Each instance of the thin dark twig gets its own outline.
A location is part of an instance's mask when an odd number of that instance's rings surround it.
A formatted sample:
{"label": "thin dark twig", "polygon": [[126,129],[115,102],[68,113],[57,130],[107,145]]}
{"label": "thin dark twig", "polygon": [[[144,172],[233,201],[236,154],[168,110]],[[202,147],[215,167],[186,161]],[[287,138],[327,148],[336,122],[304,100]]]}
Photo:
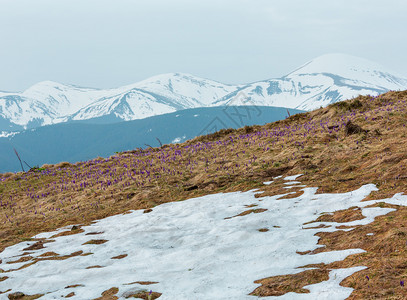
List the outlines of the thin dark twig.
{"label": "thin dark twig", "polygon": [[148,144],[144,144],[148,147],[153,148],[151,145]]}
{"label": "thin dark twig", "polygon": [[288,108],[286,109],[289,117],[291,116],[289,111]]}
{"label": "thin dark twig", "polygon": [[28,164],[26,161],[22,161],[31,169],[33,168],[29,165]]}
{"label": "thin dark twig", "polygon": [[21,167],[23,172],[25,172],[25,170],[24,170],[22,162],[20,157],[16,149],[14,148],[13,148],[15,153],[17,157],[20,162]]}
{"label": "thin dark twig", "polygon": [[159,138],[157,136],[156,138],[160,145],[161,148],[162,146],[162,144]]}

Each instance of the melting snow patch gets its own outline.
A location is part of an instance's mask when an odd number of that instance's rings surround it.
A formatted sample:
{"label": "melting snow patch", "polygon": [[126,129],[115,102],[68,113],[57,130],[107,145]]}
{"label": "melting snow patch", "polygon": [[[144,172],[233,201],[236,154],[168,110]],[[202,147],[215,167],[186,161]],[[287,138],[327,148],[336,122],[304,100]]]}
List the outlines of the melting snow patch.
{"label": "melting snow patch", "polygon": [[274,182],[272,181],[266,181],[268,182],[263,182],[264,185],[269,185]]}
{"label": "melting snow patch", "polygon": [[12,137],[20,133],[18,132],[8,132],[2,131],[0,134],[0,138]]}
{"label": "melting snow patch", "polygon": [[316,284],[310,285],[303,287],[310,290],[310,295],[315,295],[312,297],[293,297],[290,299],[308,299],[312,300],[317,299],[330,299],[328,300],[337,299],[344,299],[349,297],[353,290],[354,289],[340,286],[340,282],[344,280],[344,279],[352,274],[367,268],[365,267],[352,267],[354,268],[342,269],[335,269],[330,272],[329,276],[329,280]]}
{"label": "melting snow patch", "polygon": [[[283,183],[286,185],[290,185],[301,184],[301,182],[297,181],[292,181],[288,182]],[[285,180],[287,180],[286,178]]]}
{"label": "melting snow patch", "polygon": [[[163,204],[154,208],[150,213],[144,214],[142,209],[127,214],[112,216],[82,227],[84,231],[77,234],[52,238],[53,242],[44,243],[44,248],[30,251],[29,255],[35,259],[47,252],[55,252],[61,256],[68,255],[73,256],[63,260],[41,260],[22,269],[16,270],[31,261],[8,264],[17,260],[16,255],[22,255],[33,242],[23,242],[7,248],[2,253],[0,267],[8,278],[0,283],[0,291],[11,289],[7,294],[19,291],[28,294],[44,294],[47,299],[61,298],[74,291],[75,295],[70,299],[92,299],[101,296],[102,292],[116,286],[119,290],[117,296],[122,299],[136,289],[144,289],[162,293],[160,299],[254,299],[249,295],[258,285],[253,281],[272,276],[298,273],[298,267],[310,264],[329,263],[342,260],[352,254],[364,252],[361,248],[319,253],[314,255],[299,255],[296,251],[311,251],[319,247],[316,232],[333,232],[341,225],[363,225],[373,221],[374,217],[386,214],[394,209],[375,207],[365,208],[379,201],[400,205],[407,205],[407,196],[397,194],[391,199],[362,201],[372,191],[378,190],[370,183],[350,193],[334,194],[316,194],[317,188],[304,188],[302,195],[295,198],[278,200],[283,195],[267,196],[260,199],[255,197],[257,191],[239,192],[209,195],[184,201]],[[309,294],[289,293],[278,299],[346,299],[353,290],[338,285],[344,278],[364,268],[360,267],[331,270],[329,280],[307,286]],[[361,207],[365,219],[344,223],[330,222],[327,228],[304,229],[304,223],[313,221],[321,214],[349,208],[353,206]],[[233,217],[247,210],[249,204],[262,212]],[[57,232],[47,232],[36,237],[49,238]],[[78,285],[75,289],[64,287]],[[261,232],[260,227],[269,229]]]}
{"label": "melting snow patch", "polygon": [[292,181],[297,179],[299,177],[303,175],[304,174],[296,174],[298,175],[289,176],[285,177],[284,180],[288,180]]}
{"label": "melting snow patch", "polygon": [[184,139],[185,141],[186,136],[185,135],[182,137],[178,137],[174,139],[171,143],[179,143],[183,141]]}

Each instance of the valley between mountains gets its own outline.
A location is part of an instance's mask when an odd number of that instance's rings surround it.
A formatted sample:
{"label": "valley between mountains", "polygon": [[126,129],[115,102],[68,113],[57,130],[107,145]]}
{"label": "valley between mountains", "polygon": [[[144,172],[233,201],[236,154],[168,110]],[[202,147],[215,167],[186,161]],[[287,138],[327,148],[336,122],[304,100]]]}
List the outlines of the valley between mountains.
{"label": "valley between mountains", "polygon": [[121,152],[107,158],[98,158],[74,164],[65,162],[33,168],[28,172],[0,174],[0,296],[24,299],[123,299],[128,298],[191,299],[253,299],[259,297],[289,299],[405,299],[407,295],[405,284],[407,277],[407,195],[407,164],[406,143],[407,91],[391,91],[377,96],[359,96],[261,126],[248,126],[238,129],[226,129],[181,143]]}

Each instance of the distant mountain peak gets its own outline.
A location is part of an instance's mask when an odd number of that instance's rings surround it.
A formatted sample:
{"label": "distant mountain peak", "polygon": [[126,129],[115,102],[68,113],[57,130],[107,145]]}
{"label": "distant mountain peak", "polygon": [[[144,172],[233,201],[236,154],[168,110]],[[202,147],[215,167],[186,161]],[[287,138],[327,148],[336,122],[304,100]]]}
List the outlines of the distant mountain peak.
{"label": "distant mountain peak", "polygon": [[113,115],[122,120],[134,120],[190,108],[221,106],[241,104],[248,105],[284,107],[310,110],[339,101],[366,94],[375,95],[392,90],[407,90],[407,79],[402,77],[374,62],[348,54],[333,53],[317,57],[282,78],[270,79],[243,85],[230,85],[180,72],[160,74],[136,83],[116,88],[106,89],[95,89],[63,84],[48,80],[37,83],[21,93],[0,92],[0,121],[4,120],[0,131],[5,130],[14,124],[18,127],[39,126],[77,120],[84,120]]}
{"label": "distant mountain peak", "polygon": [[57,82],[49,80],[45,80],[34,84],[24,91],[24,92],[36,90],[36,91],[41,90],[53,88],[57,88],[66,87],[67,85]]}
{"label": "distant mountain peak", "polygon": [[159,82],[173,80],[185,81],[194,82],[207,82],[219,84],[224,85],[229,85],[210,79],[204,78],[187,73],[173,72],[175,73],[164,73],[149,77],[137,83],[138,85],[147,82]]}
{"label": "distant mountain peak", "polygon": [[390,70],[377,63],[360,57],[339,53],[328,54],[322,55],[313,59],[289,74],[285,77],[290,77],[294,75],[324,73],[331,73],[345,78],[361,80],[361,75],[363,74],[371,77],[375,77],[380,73],[396,74]]}

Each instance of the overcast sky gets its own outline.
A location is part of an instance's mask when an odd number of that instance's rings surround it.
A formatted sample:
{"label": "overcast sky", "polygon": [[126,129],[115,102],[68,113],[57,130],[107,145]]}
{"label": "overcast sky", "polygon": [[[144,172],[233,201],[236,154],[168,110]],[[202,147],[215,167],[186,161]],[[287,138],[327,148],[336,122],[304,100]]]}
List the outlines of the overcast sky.
{"label": "overcast sky", "polygon": [[407,0],[343,0],[339,1],[311,0],[110,0],[0,0],[0,90],[11,91],[21,91],[40,81],[51,80],[69,84],[101,88],[115,87],[136,82],[154,75],[171,72],[182,72],[227,83],[244,83],[283,76],[311,59],[327,53],[344,53],[362,57],[377,62],[407,78]]}

